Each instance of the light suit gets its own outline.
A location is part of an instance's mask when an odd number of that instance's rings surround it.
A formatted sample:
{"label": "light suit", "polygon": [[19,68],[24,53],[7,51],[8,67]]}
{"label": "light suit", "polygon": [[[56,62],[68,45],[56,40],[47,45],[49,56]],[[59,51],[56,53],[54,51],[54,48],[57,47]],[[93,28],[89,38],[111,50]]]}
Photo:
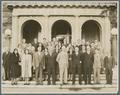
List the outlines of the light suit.
{"label": "light suit", "polygon": [[59,65],[60,77],[60,83],[63,84],[63,83],[67,83],[67,79],[68,75],[67,76],[68,72],[68,56],[67,52],[65,52],[61,51],[58,55],[56,61],[57,61]]}
{"label": "light suit", "polygon": [[101,63],[101,58],[100,54],[95,54],[94,57],[93,69],[94,71],[94,82],[96,83],[100,83],[100,75]]}

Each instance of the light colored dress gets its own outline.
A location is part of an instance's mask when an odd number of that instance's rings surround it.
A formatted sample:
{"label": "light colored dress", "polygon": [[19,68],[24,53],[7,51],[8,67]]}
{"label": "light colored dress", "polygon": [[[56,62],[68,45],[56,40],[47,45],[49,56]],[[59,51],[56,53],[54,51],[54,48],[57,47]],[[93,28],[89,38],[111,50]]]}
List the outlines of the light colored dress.
{"label": "light colored dress", "polygon": [[24,54],[22,57],[22,76],[23,78],[27,78],[32,76],[32,70],[31,72],[32,64],[32,56],[29,54]]}

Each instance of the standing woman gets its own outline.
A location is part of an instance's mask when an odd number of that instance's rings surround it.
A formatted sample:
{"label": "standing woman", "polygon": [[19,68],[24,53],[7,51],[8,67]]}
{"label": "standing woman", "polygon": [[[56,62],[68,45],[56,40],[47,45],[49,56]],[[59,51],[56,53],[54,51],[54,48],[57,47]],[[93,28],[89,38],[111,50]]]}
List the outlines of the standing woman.
{"label": "standing woman", "polygon": [[18,53],[18,49],[14,49],[14,50],[11,56],[11,61],[10,59],[11,63],[11,84],[13,85],[17,85],[17,78],[20,77],[20,72],[19,74],[20,70],[19,68],[20,66],[19,67],[20,57]]}
{"label": "standing woman", "polygon": [[27,49],[25,49],[25,53],[23,54],[22,61],[22,76],[25,80],[25,84],[23,85],[29,85],[29,78],[33,75],[31,73],[33,72],[31,71],[32,65],[32,57],[29,53],[29,50]]}

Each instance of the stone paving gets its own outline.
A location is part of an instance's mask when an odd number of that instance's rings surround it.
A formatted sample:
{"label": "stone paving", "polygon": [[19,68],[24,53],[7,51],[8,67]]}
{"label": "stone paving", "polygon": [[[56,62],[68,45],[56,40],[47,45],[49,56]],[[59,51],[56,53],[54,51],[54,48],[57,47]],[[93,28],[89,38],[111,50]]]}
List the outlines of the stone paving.
{"label": "stone paving", "polygon": [[106,74],[101,74],[101,83],[99,84],[94,84],[93,82],[93,78],[92,81],[93,84],[91,85],[84,85],[84,82],[82,82],[82,85],[79,85],[77,80],[75,86],[74,84],[73,86],[71,81],[68,81],[68,85],[58,85],[60,84],[58,80],[56,84],[57,85],[47,85],[47,81],[43,81],[45,82],[43,84],[45,85],[35,85],[35,81],[30,81],[30,85],[24,85],[24,81],[20,81],[19,80],[18,85],[11,85],[11,82],[9,81],[3,81],[2,84],[2,92],[5,93],[19,93],[17,92],[22,93],[49,93],[47,92],[52,93],[86,93],[90,92],[88,93],[97,92],[95,93],[100,92],[98,93],[107,92],[117,92],[118,84],[117,73],[118,75],[117,65],[113,70],[113,83],[112,85],[106,84],[105,75]]}

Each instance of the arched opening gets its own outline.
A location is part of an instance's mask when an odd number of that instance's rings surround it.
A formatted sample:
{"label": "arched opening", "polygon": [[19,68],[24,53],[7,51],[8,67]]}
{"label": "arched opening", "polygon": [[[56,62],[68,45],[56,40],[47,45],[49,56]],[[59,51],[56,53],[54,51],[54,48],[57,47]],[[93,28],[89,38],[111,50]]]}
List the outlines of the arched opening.
{"label": "arched opening", "polygon": [[30,20],[26,21],[24,24],[23,22],[22,28],[22,32],[23,36],[22,34],[23,38],[27,39],[26,40],[26,43],[30,43],[35,39],[33,38],[38,38],[38,33],[41,32],[41,26],[37,21],[33,20]]}
{"label": "arched opening", "polygon": [[100,41],[100,37],[101,29],[100,25],[97,21],[91,20],[87,21],[82,25],[82,39],[86,39],[84,40],[87,41],[91,42],[95,40],[96,40]]}
{"label": "arched opening", "polygon": [[55,22],[52,27],[52,38],[56,37],[59,41],[63,42],[64,39],[66,39],[67,43],[71,42],[71,27],[70,23],[64,20],[59,20]]}

